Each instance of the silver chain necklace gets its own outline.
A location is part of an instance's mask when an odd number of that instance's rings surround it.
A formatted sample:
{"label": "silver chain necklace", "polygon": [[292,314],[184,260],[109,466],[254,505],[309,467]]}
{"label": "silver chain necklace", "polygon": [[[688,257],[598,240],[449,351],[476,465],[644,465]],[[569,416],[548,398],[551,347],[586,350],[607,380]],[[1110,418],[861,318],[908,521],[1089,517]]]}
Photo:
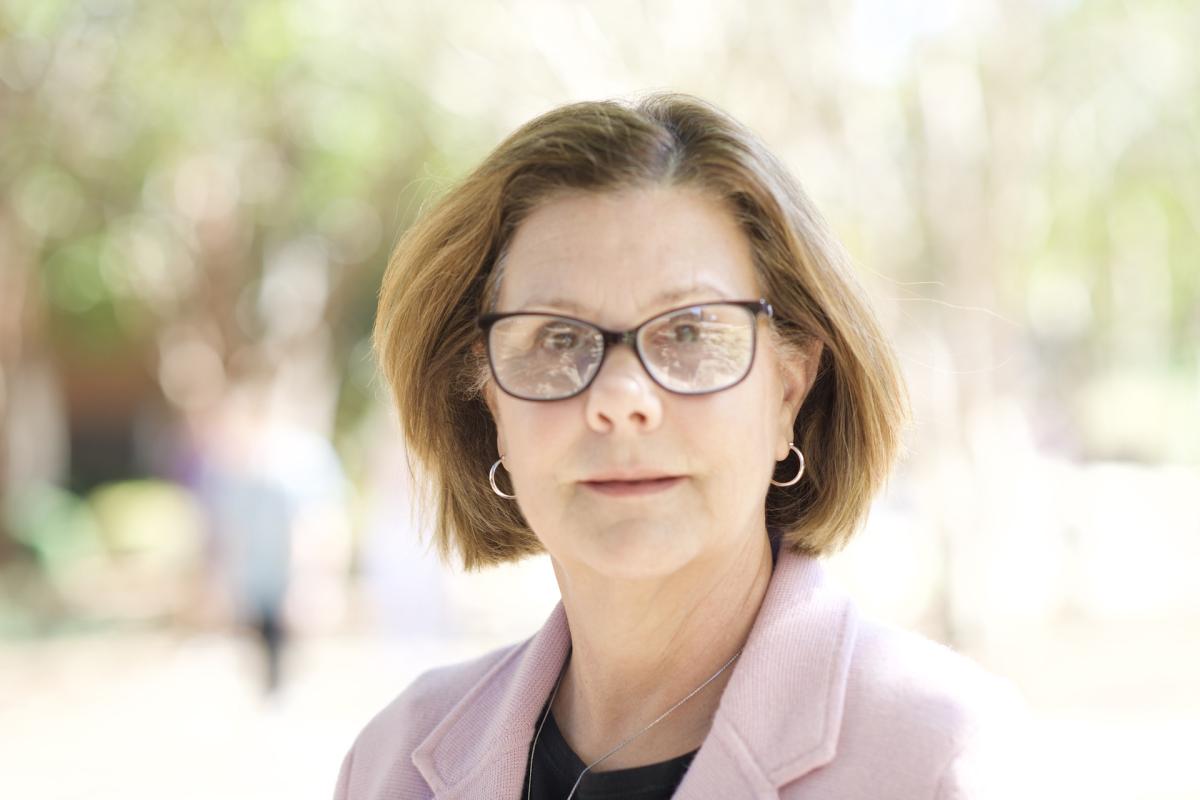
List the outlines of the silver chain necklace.
{"label": "silver chain necklace", "polygon": [[[721,674],[740,656],[743,649],[739,649],[720,669],[656,719],[593,762],[587,765],[577,778],[566,800],[571,800],[585,774],[595,766],[614,754],[654,726],[713,681]],[[538,740],[545,723],[551,712],[552,705],[559,689],[565,670],[565,664],[556,682],[545,713],[535,734],[530,754],[529,771],[529,781],[527,787],[527,800],[531,798],[534,756]]]}

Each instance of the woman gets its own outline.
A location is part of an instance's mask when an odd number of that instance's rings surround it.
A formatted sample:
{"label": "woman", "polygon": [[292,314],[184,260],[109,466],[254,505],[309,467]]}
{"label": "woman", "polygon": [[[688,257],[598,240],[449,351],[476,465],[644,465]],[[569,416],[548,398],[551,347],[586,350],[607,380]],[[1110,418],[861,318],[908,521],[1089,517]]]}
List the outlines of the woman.
{"label": "woman", "polygon": [[337,798],[874,798],[976,797],[1000,784],[987,769],[1011,702],[1011,687],[939,644],[860,618],[851,601],[826,579],[819,557],[838,549],[861,525],[897,454],[907,411],[905,389],[894,356],[831,234],[797,184],[751,133],[717,109],[686,95],[660,93],[635,104],[596,102],[563,106],[521,127],[406,233],[391,259],[381,294],[375,340],[408,440],[438,511],[433,528],[443,558],[457,554],[468,569],[548,552],[563,599],[530,640],[421,676],[363,730],[341,767]]}

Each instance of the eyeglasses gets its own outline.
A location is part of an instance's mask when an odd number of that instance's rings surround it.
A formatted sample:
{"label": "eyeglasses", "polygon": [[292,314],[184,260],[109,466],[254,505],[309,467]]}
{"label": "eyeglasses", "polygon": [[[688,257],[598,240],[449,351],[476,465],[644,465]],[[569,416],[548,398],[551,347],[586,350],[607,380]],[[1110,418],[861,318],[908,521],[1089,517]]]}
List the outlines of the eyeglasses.
{"label": "eyeglasses", "polygon": [[518,399],[545,401],[568,399],[586,390],[599,371],[611,345],[630,344],[646,372],[661,387],[677,394],[698,395],[727,389],[743,380],[752,367],[756,346],[758,313],[773,317],[773,308],[765,299],[691,304],[663,312],[626,331],[611,331],[577,318],[540,312],[510,312],[482,314],[476,323],[485,336],[490,369],[501,390]]}

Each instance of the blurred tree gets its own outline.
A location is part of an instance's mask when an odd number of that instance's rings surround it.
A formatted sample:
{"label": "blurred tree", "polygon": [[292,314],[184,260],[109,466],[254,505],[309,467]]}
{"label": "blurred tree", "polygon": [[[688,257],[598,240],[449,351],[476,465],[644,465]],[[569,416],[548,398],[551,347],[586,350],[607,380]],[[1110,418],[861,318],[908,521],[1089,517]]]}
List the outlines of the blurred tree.
{"label": "blurred tree", "polygon": [[[15,375],[22,360],[51,359],[66,391],[72,442],[72,483],[77,490],[141,469],[133,460],[134,426],[149,406],[164,404],[186,414],[211,402],[250,362],[284,364],[307,360],[343,366],[370,329],[374,290],[391,237],[417,203],[385,219],[402,192],[426,192],[430,184],[413,178],[419,166],[440,160],[432,151],[430,100],[417,80],[423,45],[417,30],[406,51],[364,58],[353,18],[322,18],[335,10],[283,2],[217,3],[195,1],[169,5],[138,3],[0,3],[0,92],[4,123],[0,163],[5,189],[0,214],[0,248],[5,269],[0,375]],[[343,404],[352,421],[366,401],[349,397]],[[337,376],[318,392],[336,397],[342,383]],[[17,421],[4,414],[0,434]],[[354,382],[346,388],[366,395],[366,386]]]}
{"label": "blurred tree", "polygon": [[[277,366],[318,427],[350,429],[374,396],[366,346],[378,280],[391,245],[428,197],[472,164],[510,128],[556,103],[671,86],[709,97],[762,133],[815,196],[858,261],[885,278],[884,311],[902,337],[929,336],[917,381],[939,392],[936,440],[959,447],[972,414],[1001,394],[1037,398],[1041,440],[1080,454],[1200,459],[1194,421],[1200,334],[1200,105],[1200,59],[1185,32],[1200,33],[1200,6],[1191,1],[925,4],[863,0],[812,4],[526,3],[333,3],[316,0],[183,0],[179,2],[0,0],[0,402],[29,363],[51,362],[66,393],[76,489],[141,468],[131,462],[138,421],[156,407],[178,416],[203,410],[257,363]],[[2,404],[0,447],[20,420]]]}

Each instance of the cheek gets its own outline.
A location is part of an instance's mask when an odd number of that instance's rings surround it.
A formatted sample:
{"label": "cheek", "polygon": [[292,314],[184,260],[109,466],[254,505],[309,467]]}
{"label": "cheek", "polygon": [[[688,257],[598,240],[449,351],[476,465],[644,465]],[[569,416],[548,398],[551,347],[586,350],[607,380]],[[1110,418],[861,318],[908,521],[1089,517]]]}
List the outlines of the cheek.
{"label": "cheek", "polygon": [[760,480],[768,480],[773,460],[775,427],[778,410],[765,400],[765,387],[746,386],[747,391],[732,399],[737,400],[722,410],[721,418],[705,426],[705,435],[710,443],[705,450],[720,459],[719,470],[725,474],[729,482],[737,485],[740,491],[751,485],[756,486]]}
{"label": "cheek", "polygon": [[751,445],[751,440],[757,441],[762,431],[770,429],[779,410],[778,402],[774,399],[777,388],[758,368],[739,384],[726,392],[713,396],[714,404],[713,415],[720,418],[720,423],[735,440],[742,442],[742,449]]}
{"label": "cheek", "polygon": [[683,410],[678,414],[679,434],[676,438],[689,451],[688,456],[704,472],[718,477],[723,484],[737,483],[740,487],[755,479],[764,466],[764,459],[770,460],[772,420],[765,414],[765,406],[755,387],[746,386],[749,391],[737,392],[738,386],[725,397],[713,396],[708,403]]}
{"label": "cheek", "polygon": [[577,409],[573,412],[556,404],[521,403],[517,401],[501,409],[504,439],[508,450],[504,461],[523,474],[544,475],[563,465],[571,440],[579,437],[582,411]]}

